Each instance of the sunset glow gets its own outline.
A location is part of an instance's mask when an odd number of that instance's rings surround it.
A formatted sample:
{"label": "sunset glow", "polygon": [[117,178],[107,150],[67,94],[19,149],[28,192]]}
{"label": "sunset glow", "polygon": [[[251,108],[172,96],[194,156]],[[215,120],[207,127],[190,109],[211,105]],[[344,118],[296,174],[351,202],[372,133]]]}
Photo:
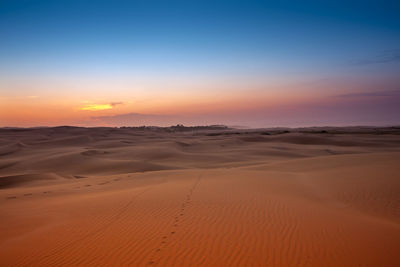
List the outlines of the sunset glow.
{"label": "sunset glow", "polygon": [[81,110],[87,110],[91,111],[106,110],[111,109],[114,107],[110,104],[91,104],[87,105],[81,108]]}

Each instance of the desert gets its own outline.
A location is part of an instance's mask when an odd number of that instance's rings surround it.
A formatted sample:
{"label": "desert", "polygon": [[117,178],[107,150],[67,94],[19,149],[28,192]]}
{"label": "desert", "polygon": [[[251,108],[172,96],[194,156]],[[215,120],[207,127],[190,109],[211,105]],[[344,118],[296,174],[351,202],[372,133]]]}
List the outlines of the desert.
{"label": "desert", "polygon": [[352,1],[166,0],[0,0],[0,266],[54,267],[63,266],[262,267],[400,267],[400,1],[386,0]]}
{"label": "desert", "polygon": [[0,266],[400,266],[400,127],[328,127],[306,128],[234,129],[223,127],[154,127],[88,128],[78,127],[0,128]]}

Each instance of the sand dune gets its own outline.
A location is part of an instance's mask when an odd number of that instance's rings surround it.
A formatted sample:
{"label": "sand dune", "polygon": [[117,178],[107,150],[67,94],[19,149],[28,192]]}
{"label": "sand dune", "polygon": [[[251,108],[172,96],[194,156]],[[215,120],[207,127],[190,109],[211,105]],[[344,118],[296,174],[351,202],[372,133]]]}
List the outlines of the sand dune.
{"label": "sand dune", "polygon": [[4,129],[0,131],[0,265],[5,266],[297,266],[400,266],[400,136],[395,132],[376,134],[376,130],[357,132],[347,131],[322,133],[293,131],[289,133],[262,130],[169,132],[132,129],[93,129],[59,127],[39,129]]}

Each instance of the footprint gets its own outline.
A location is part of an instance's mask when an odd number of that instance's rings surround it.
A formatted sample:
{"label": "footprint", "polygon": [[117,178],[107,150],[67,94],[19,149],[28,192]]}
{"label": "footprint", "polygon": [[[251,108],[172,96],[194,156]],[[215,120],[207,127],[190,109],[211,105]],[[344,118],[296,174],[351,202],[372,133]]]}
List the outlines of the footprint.
{"label": "footprint", "polygon": [[24,194],[24,196],[31,196],[33,194],[31,193],[26,193],[28,194]]}
{"label": "footprint", "polygon": [[10,196],[5,199],[16,199],[18,197],[14,196]]}
{"label": "footprint", "polygon": [[43,194],[47,194],[52,192],[51,191],[44,191]]}
{"label": "footprint", "polygon": [[[179,218],[184,215],[184,213],[186,206],[191,205],[192,200],[191,199],[192,194],[195,189],[200,178],[199,178],[189,191],[190,191],[189,194],[186,195],[182,202],[180,207],[178,216],[175,216],[174,218],[174,222],[171,227],[174,227],[175,230],[177,230],[179,226]],[[154,257],[161,249],[166,247],[169,244],[165,241],[167,240],[167,236],[162,236],[161,246],[154,252],[153,257],[149,258],[152,260],[149,263],[149,265],[156,263],[153,261]],[[170,235],[174,235],[176,232],[171,230]]]}
{"label": "footprint", "polygon": [[86,187],[90,187],[92,185],[89,184],[87,185],[84,186]]}

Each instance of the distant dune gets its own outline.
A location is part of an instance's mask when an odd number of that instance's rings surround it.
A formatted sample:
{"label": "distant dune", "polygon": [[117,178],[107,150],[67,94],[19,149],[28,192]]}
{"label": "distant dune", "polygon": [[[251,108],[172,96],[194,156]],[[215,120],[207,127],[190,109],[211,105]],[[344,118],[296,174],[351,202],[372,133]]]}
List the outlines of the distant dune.
{"label": "distant dune", "polygon": [[172,127],[156,127],[88,128],[74,127],[34,128],[0,128],[0,266],[7,266],[287,266],[400,266],[400,127],[341,127],[250,129],[234,129],[222,126],[188,127],[179,125]]}

